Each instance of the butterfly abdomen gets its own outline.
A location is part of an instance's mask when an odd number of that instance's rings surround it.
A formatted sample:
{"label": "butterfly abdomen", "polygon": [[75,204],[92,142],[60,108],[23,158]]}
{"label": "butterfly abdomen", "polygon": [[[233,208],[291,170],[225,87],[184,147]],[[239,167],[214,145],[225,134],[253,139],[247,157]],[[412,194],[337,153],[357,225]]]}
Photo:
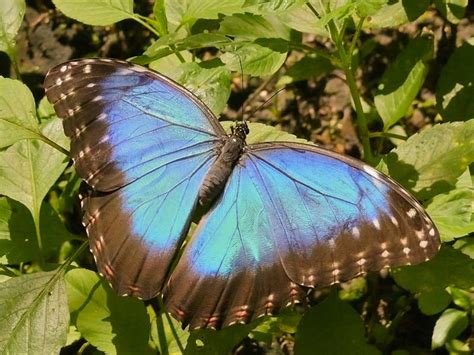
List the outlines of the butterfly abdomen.
{"label": "butterfly abdomen", "polygon": [[245,144],[245,137],[242,137],[236,134],[232,134],[226,138],[223,146],[216,161],[205,177],[203,182],[199,191],[199,204],[204,205],[212,201],[215,197],[221,193],[228,179],[232,172],[235,165],[242,153],[242,150]]}

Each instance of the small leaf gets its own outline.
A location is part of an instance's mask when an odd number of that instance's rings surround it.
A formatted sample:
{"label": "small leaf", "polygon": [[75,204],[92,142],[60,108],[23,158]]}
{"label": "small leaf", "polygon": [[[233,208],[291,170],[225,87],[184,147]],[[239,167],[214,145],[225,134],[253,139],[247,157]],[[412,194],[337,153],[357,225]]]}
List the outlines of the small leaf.
{"label": "small leaf", "polygon": [[411,41],[407,47],[396,59],[385,72],[379,85],[379,89],[375,96],[374,101],[376,108],[384,123],[384,130],[386,130],[400,119],[405,116],[412,103],[422,86],[429,69],[428,62],[433,56],[433,38],[420,37]]}
{"label": "small leaf", "polygon": [[397,283],[397,284],[413,293],[428,292],[435,290],[445,289],[449,286],[465,289],[469,289],[474,286],[474,261],[464,254],[448,245],[444,245],[436,256],[431,260],[415,266],[408,266],[397,268],[392,271],[392,275]]}
{"label": "small leaf", "polygon": [[474,236],[466,236],[466,237],[459,239],[454,243],[453,247],[458,250],[467,255],[473,259],[474,259]]}
{"label": "small leaf", "polygon": [[[40,251],[35,233],[34,223],[30,213],[26,207],[16,201],[1,197],[0,200],[0,262],[7,264],[17,264],[36,260]],[[68,232],[60,218],[56,212],[48,203],[44,203],[41,208],[41,234],[43,238],[43,246],[46,253],[56,250],[64,242],[73,238],[73,235]]]}
{"label": "small leaf", "polygon": [[106,26],[129,18],[133,18],[133,0],[53,0],[53,2],[57,8],[67,16],[89,25],[93,25]]}
{"label": "small leaf", "polygon": [[282,38],[288,40],[290,39],[290,32],[288,28],[279,21],[276,21],[274,17],[266,17],[247,13],[243,14],[235,14],[231,16],[226,16],[220,24],[219,33],[244,39],[253,40],[259,38]]}
{"label": "small leaf", "polygon": [[281,87],[285,85],[299,81],[306,80],[310,78],[316,78],[322,75],[327,73],[333,69],[333,65],[331,63],[328,59],[318,56],[313,56],[307,55],[290,67],[286,73],[279,79],[276,85],[277,87]]}
{"label": "small leaf", "polygon": [[5,354],[57,354],[66,342],[69,322],[69,316],[64,281],[62,272],[40,272],[12,278],[0,284],[0,331],[0,353]]}
{"label": "small leaf", "polygon": [[[151,337],[157,346],[161,354],[181,354],[181,350],[178,344],[178,340],[184,348],[186,345],[190,334],[187,330],[183,330],[179,322],[170,316],[167,317],[163,312],[157,316],[153,310],[150,310],[151,306],[148,307],[151,323]],[[178,338],[177,340],[172,329],[173,328]]]}
{"label": "small leaf", "polygon": [[286,11],[277,13],[277,16],[285,25],[291,28],[304,33],[309,33],[319,35],[325,37],[329,37],[329,33],[328,33],[323,25],[314,14],[310,11],[308,7],[303,4],[299,6],[294,7]]}
{"label": "small leaf", "polygon": [[448,121],[465,121],[474,118],[474,102],[472,99],[474,96],[474,72],[472,69],[472,63],[474,63],[474,46],[466,42],[461,47],[456,49],[449,59],[447,64],[443,67],[438,81],[436,93],[437,106],[442,118]]}
{"label": "small leaf", "polygon": [[448,290],[452,297],[453,301],[458,307],[462,308],[467,311],[473,310],[474,308],[474,293],[467,291],[454,287],[449,287]]}
{"label": "small leaf", "polygon": [[[302,143],[311,144],[311,143],[304,139],[296,137],[295,135],[289,133],[268,125],[259,123],[248,122],[250,132],[246,139],[247,144],[251,144],[265,142],[281,141],[294,142],[298,142]],[[236,124],[232,121],[222,121],[221,124],[224,128],[226,132],[231,133],[230,127]]]}
{"label": "small leaf", "polygon": [[467,313],[463,311],[455,309],[446,309],[437,321],[434,328],[432,338],[432,349],[438,348],[444,345],[448,341],[455,338],[467,327],[469,323]]}
{"label": "small leaf", "polygon": [[231,92],[230,83],[230,71],[224,66],[222,64],[217,66],[206,68],[206,61],[199,64],[194,62],[192,63],[186,63],[179,66],[178,69],[182,73],[174,77],[178,82],[184,86],[202,100],[211,110],[214,114],[218,115],[224,110]]}
{"label": "small leaf", "polygon": [[0,148],[4,148],[14,143],[23,139],[34,138],[39,138],[40,134],[39,125],[36,116],[36,110],[34,98],[27,86],[19,81],[6,78],[0,78]]}
{"label": "small leaf", "polygon": [[442,289],[435,289],[430,291],[421,293],[418,299],[418,304],[421,312],[427,315],[433,315],[442,311],[451,303],[452,299],[450,295],[446,290]]}
{"label": "small leaf", "polygon": [[471,176],[468,168],[459,178],[455,189],[443,194],[436,195],[426,209],[432,219],[440,232],[441,237],[444,242],[450,241],[468,234],[474,231],[474,225],[472,200],[474,202],[474,191]]}
{"label": "small leaf", "polygon": [[[15,46],[15,37],[21,25],[26,9],[26,5],[24,0],[9,0],[5,1],[0,1],[0,51],[5,51],[10,57]],[[0,90],[0,96],[1,94],[1,88]]]}
{"label": "small leaf", "polygon": [[287,49],[281,41],[275,41],[267,40],[263,41],[255,42],[232,46],[229,46],[226,53],[222,54],[220,58],[231,70],[239,72],[243,70],[244,75],[261,76],[270,75],[274,73],[282,66],[286,59],[287,53]]}
{"label": "small leaf", "polygon": [[165,8],[164,0],[155,0],[153,7],[153,13],[157,23],[157,28],[158,28],[161,35],[164,35],[168,33],[167,20]]}
{"label": "small leaf", "polygon": [[373,345],[368,345],[365,336],[365,331],[363,321],[357,312],[347,303],[342,301],[333,293],[323,301],[309,310],[300,321],[295,340],[295,353],[300,354],[377,354],[381,353]]}
{"label": "small leaf", "polygon": [[244,12],[243,6],[245,1],[243,0],[192,0],[182,1],[166,0],[166,6],[168,19],[172,24],[192,23],[199,19],[217,19],[219,14],[228,15]]}
{"label": "small leaf", "polygon": [[387,5],[388,0],[363,0],[357,2],[356,9],[357,14],[361,17],[367,17],[373,15],[382,8]]}
{"label": "small leaf", "polygon": [[[26,140],[17,143],[5,150],[0,152],[0,193],[18,201],[25,205],[31,212],[36,223],[38,222],[40,207],[43,199],[49,190],[64,170],[69,159],[62,153],[41,141],[35,140]],[[41,127],[42,134],[58,144],[62,146],[66,145],[67,139],[64,135],[62,127],[62,123],[58,118],[46,121]]]}
{"label": "small leaf", "polygon": [[84,269],[73,269],[66,273],[66,284],[69,306],[73,323],[85,339],[100,350],[108,354],[118,353],[143,354],[148,348],[148,341],[150,334],[150,322],[143,302],[133,298],[120,297],[94,272]]}
{"label": "small leaf", "polygon": [[457,25],[464,16],[466,9],[468,5],[468,0],[434,0],[436,7],[443,16],[449,21]]}
{"label": "small leaf", "polygon": [[365,22],[367,26],[374,28],[382,28],[398,26],[415,20],[425,12],[430,4],[430,0],[419,0],[415,1],[397,0],[395,1],[390,1],[388,5],[384,6],[378,11],[370,16]]}
{"label": "small leaf", "polygon": [[466,122],[456,122],[436,125],[412,136],[405,142],[388,154],[384,159],[388,167],[389,175],[413,192],[419,199],[427,199],[440,193],[448,191],[454,187],[458,178],[474,160],[474,146],[473,142],[474,132],[474,119]]}

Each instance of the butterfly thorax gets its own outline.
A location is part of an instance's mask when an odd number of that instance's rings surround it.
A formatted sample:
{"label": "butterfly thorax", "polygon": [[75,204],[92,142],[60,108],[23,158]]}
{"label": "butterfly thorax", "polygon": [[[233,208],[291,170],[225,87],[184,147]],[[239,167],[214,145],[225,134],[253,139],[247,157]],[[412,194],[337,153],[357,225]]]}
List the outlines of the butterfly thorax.
{"label": "butterfly thorax", "polygon": [[222,148],[220,149],[218,157],[206,175],[199,191],[199,204],[204,205],[212,201],[215,197],[221,193],[227,181],[242,153],[242,151],[245,145],[245,138],[249,131],[246,123],[238,123],[235,127],[231,127],[233,133],[223,138]]}

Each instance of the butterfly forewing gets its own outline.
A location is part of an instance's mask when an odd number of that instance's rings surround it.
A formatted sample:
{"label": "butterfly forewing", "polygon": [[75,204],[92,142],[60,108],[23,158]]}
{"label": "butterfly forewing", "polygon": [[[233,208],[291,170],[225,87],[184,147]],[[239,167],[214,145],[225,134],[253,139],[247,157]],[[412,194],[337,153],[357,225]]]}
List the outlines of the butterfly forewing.
{"label": "butterfly forewing", "polygon": [[65,132],[71,138],[71,152],[77,172],[94,190],[83,202],[85,224],[99,271],[107,278],[119,293],[151,298],[159,291],[181,239],[185,233],[193,210],[197,202],[197,194],[202,180],[215,158],[215,147],[224,132],[211,112],[191,94],[172,81],[144,68],[115,60],[84,59],[65,63],[52,69],[44,80],[48,99],[53,103],[58,116],[62,118]]}

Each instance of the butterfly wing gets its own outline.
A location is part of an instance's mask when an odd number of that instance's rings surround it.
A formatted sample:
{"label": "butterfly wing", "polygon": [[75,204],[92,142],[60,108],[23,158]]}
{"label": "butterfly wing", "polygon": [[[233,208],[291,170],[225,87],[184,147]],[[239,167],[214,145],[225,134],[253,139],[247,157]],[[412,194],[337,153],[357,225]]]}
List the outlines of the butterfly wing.
{"label": "butterfly wing", "polygon": [[[291,143],[263,143],[250,146],[242,157],[226,187],[223,196],[200,223],[191,243],[171,276],[164,296],[171,312],[178,318],[194,327],[221,327],[237,322],[246,322],[264,314],[272,313],[288,303],[305,302],[305,287],[323,287],[352,278],[367,271],[407,264],[415,264],[426,260],[435,254],[440,244],[437,230],[418,202],[397,184],[370,167],[360,162],[314,146]],[[183,296],[183,286],[191,290]]]}
{"label": "butterfly wing", "polygon": [[198,191],[204,176],[215,159],[215,148],[224,132],[214,116],[197,98],[172,81],[142,67],[119,61],[106,59],[87,59],[65,63],[52,69],[45,78],[45,87],[48,98],[63,121],[65,133],[71,140],[71,152],[77,172],[95,191],[83,200],[84,221],[99,271],[107,278],[118,292],[150,299],[159,291],[181,239],[188,226],[191,214],[196,204]]}

